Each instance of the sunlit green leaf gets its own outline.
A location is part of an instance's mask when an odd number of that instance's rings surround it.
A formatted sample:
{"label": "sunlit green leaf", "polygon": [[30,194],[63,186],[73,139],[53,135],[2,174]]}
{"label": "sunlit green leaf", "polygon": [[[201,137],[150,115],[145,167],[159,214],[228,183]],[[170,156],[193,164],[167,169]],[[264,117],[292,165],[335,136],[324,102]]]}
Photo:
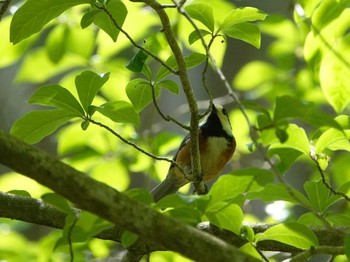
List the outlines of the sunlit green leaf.
{"label": "sunlit green leaf", "polygon": [[214,203],[224,201],[229,202],[235,199],[238,195],[256,191],[262,190],[265,185],[272,182],[274,178],[274,174],[267,170],[260,169],[256,168],[248,168],[234,171],[231,175],[226,175],[220,176],[218,180],[214,184],[210,190],[209,194],[211,198],[211,203]]}
{"label": "sunlit green leaf", "polygon": [[31,103],[55,107],[66,111],[76,115],[77,116],[83,116],[85,112],[75,97],[66,89],[59,85],[48,85],[40,88],[34,92],[27,102]]}
{"label": "sunlit green leaf", "polygon": [[[114,42],[117,40],[120,31],[117,27],[122,28],[123,25],[128,12],[126,7],[122,1],[118,0],[111,0],[107,2],[106,8],[111,16],[112,16],[112,18],[106,13],[108,12],[97,12],[92,14],[93,19],[93,23],[99,27],[104,31],[112,38]],[[84,21],[84,26],[88,24],[89,21]],[[92,19],[89,16],[88,20]]]}
{"label": "sunlit green leaf", "polygon": [[83,29],[91,25],[93,22],[95,18],[99,13],[103,13],[103,10],[97,9],[93,9],[91,10],[90,10],[84,14],[81,20],[81,24],[80,22],[82,29]]}
{"label": "sunlit green leaf", "polygon": [[61,110],[41,110],[39,111],[33,111],[25,115],[21,118],[16,121],[13,126],[11,130],[11,134],[30,144],[33,144],[38,142],[55,131],[58,128],[63,125],[76,116],[69,112]]}
{"label": "sunlit green leaf", "polygon": [[274,119],[277,124],[280,120],[289,119],[295,119],[295,118],[299,119],[316,126],[330,126],[339,129],[341,129],[340,125],[335,121],[334,117],[318,109],[313,103],[301,100],[301,99],[289,96],[284,96],[280,97],[277,97],[276,101],[276,105],[274,113]]}
{"label": "sunlit green leaf", "polygon": [[237,8],[228,13],[220,28],[220,30],[225,30],[228,28],[232,27],[233,25],[245,22],[248,22],[260,20],[264,20],[265,19],[267,15],[258,9],[253,7],[245,7],[243,8]]}
{"label": "sunlit green leaf", "polygon": [[349,260],[350,258],[350,234],[346,234],[344,242],[345,252],[346,255]]}
{"label": "sunlit green leaf", "polygon": [[274,155],[278,155],[280,161],[274,165],[277,167],[281,174],[284,174],[292,165],[302,154],[301,152],[292,148],[274,147],[274,145],[273,145],[269,148],[268,153],[268,154],[271,158]]}
{"label": "sunlit green leaf", "polygon": [[[348,83],[350,82],[350,71],[339,58],[333,54],[334,52],[328,52],[323,58],[321,62],[320,70],[319,74],[321,86],[326,98],[336,111],[339,112],[344,109],[346,105],[350,102],[350,87]],[[340,42],[335,48],[335,52],[341,53],[344,60],[349,61],[350,55],[349,57],[350,47],[347,42],[349,41],[350,37],[349,35],[348,38],[344,43]]]}
{"label": "sunlit green leaf", "polygon": [[214,31],[214,25],[215,27],[214,20],[213,8],[209,4],[199,3],[195,3],[185,7],[186,12],[194,19],[198,20],[199,21],[204,25],[212,32]]}
{"label": "sunlit green leaf", "polygon": [[[191,68],[196,66],[202,63],[206,58],[206,56],[202,54],[198,53],[193,53],[183,59],[185,59],[186,66],[187,68]],[[171,73],[167,68],[163,67],[161,67],[156,76],[156,81],[159,81],[167,76],[171,74]],[[170,66],[171,68],[175,69],[179,68],[178,67],[174,56],[170,56],[166,62],[166,64]]]}
{"label": "sunlit green leaf", "polygon": [[21,58],[34,41],[37,38],[34,36],[30,37],[15,45],[8,41],[9,37],[10,39],[10,34],[9,30],[12,17],[10,16],[5,16],[4,18],[3,16],[0,25],[0,50],[2,50],[2,52],[0,58],[0,67],[5,67],[10,65],[17,61],[20,57]]}
{"label": "sunlit green leaf", "polygon": [[207,212],[205,214],[209,219],[210,223],[211,223],[221,228],[229,230],[237,235],[240,235],[240,232],[243,220],[243,213],[241,208],[236,204],[229,204],[225,202],[218,202],[222,205],[217,205],[218,209],[216,210],[211,209]]}
{"label": "sunlit green leaf", "polygon": [[48,56],[53,63],[58,63],[62,58],[65,53],[66,49],[66,45],[67,36],[69,32],[69,28],[65,26],[58,26],[53,28],[46,40],[46,43],[45,43]]}
{"label": "sunlit green leaf", "polygon": [[260,199],[265,202],[270,202],[282,200],[301,205],[311,209],[312,207],[311,203],[310,202],[303,194],[291,187],[288,189],[286,185],[278,183],[279,184],[269,184],[264,187],[264,189],[258,192],[248,192],[247,197],[249,199]]}
{"label": "sunlit green leaf", "polygon": [[201,214],[198,210],[191,206],[183,206],[185,207],[181,207],[167,210],[166,213],[167,213],[171,216],[184,223],[192,225],[197,225],[200,221],[201,223]]}
{"label": "sunlit green leaf", "polygon": [[109,73],[105,73],[105,74],[101,76],[91,71],[85,71],[78,75],[75,79],[75,84],[79,97],[81,103],[85,111],[88,112],[89,107],[91,104],[94,98],[103,85],[108,81],[109,77]]}
{"label": "sunlit green leaf", "polygon": [[188,40],[189,44],[191,45],[202,37],[206,36],[206,35],[210,34],[210,32],[206,30],[200,29],[199,30],[201,34],[201,35],[199,34],[197,30],[195,30],[189,35]]}
{"label": "sunlit green leaf", "polygon": [[157,82],[157,86],[161,86],[159,87],[164,88],[166,89],[172,93],[174,94],[178,94],[180,90],[179,86],[175,81],[171,80],[164,80],[162,81],[158,83]]}
{"label": "sunlit green leaf", "polygon": [[315,247],[319,245],[317,237],[314,232],[303,224],[292,222],[288,222],[290,223],[285,223],[276,225],[268,229],[263,233],[257,234],[256,241],[258,242],[266,240],[272,240],[287,244],[304,250],[310,249],[311,247]]}
{"label": "sunlit green leaf", "polygon": [[32,35],[38,32],[50,21],[55,18],[68,9],[74,6],[82,4],[89,4],[91,0],[63,0],[59,1],[43,0],[28,0],[18,9],[13,17],[11,24],[10,33],[10,41],[15,44]]}
{"label": "sunlit green leaf", "polygon": [[316,154],[321,154],[326,148],[334,150],[345,150],[350,151],[350,144],[348,138],[347,138],[345,133],[337,129],[331,128],[321,134],[321,135],[317,140],[315,144]]}
{"label": "sunlit green leaf", "polygon": [[304,188],[307,195],[311,203],[316,211],[321,212],[325,211],[325,210],[328,206],[328,200],[330,192],[328,188],[324,185],[322,181],[314,182],[316,181],[306,181],[304,184]]}
{"label": "sunlit green leaf", "polygon": [[236,88],[243,91],[258,88],[264,84],[275,79],[278,73],[278,69],[266,62],[257,60],[249,63],[244,66],[238,73],[235,78],[233,83]]}
{"label": "sunlit green leaf", "polygon": [[129,231],[125,231],[122,236],[121,238],[121,242],[124,248],[127,248],[131,246],[131,245],[137,241],[138,237],[139,236]]}
{"label": "sunlit green leaf", "polygon": [[350,4],[350,0],[343,0],[339,1],[335,0],[324,0],[326,1],[321,1],[319,5],[315,10],[312,16],[312,22],[315,27],[319,30],[320,30],[328,24],[339,17],[342,12],[347,8],[348,8]]}
{"label": "sunlit green leaf", "polygon": [[296,150],[297,150],[308,156],[309,156],[310,152],[310,143],[304,129],[293,124],[289,124],[286,131],[287,132],[288,138],[284,143],[274,143],[270,148],[270,149],[283,148],[290,148]]}
{"label": "sunlit green leaf", "polygon": [[135,72],[141,72],[145,63],[146,60],[148,56],[143,50],[139,49],[139,50],[132,58],[128,63],[126,66],[130,71]]}
{"label": "sunlit green leaf", "polygon": [[124,193],[133,199],[138,201],[144,204],[148,205],[152,203],[153,202],[153,198],[150,192],[143,188],[137,188],[133,189],[130,189]]}
{"label": "sunlit green leaf", "polygon": [[139,115],[131,104],[125,101],[112,101],[104,104],[99,107],[96,107],[96,111],[97,111],[109,118],[115,122],[120,123],[131,123],[135,125],[139,125],[140,122]]}
{"label": "sunlit green leaf", "polygon": [[29,192],[25,190],[11,190],[6,193],[8,193],[21,196],[27,197],[31,197],[31,196]]}
{"label": "sunlit green leaf", "polygon": [[69,204],[67,200],[61,196],[55,193],[45,193],[41,198],[46,202],[50,204],[67,214],[72,214],[73,212],[73,211]]}
{"label": "sunlit green leaf", "polygon": [[[46,49],[42,47],[39,47],[28,52],[23,59],[23,61],[17,74],[15,80],[17,82],[40,83],[46,81],[50,78],[58,75],[70,69],[83,66],[86,66],[87,62],[85,58],[77,55],[71,54],[69,56],[65,56],[56,64],[51,61],[47,55]],[[40,68],[40,70],[37,69]]]}
{"label": "sunlit green leaf", "polygon": [[247,22],[242,22],[244,23],[235,24],[230,27],[224,29],[223,32],[224,33],[228,36],[232,38],[238,39],[250,44],[257,48],[260,48],[260,40],[261,36],[259,27],[257,25]]}
{"label": "sunlit green leaf", "polygon": [[[135,79],[131,81],[130,81],[126,87],[126,91],[127,95],[134,107],[136,111],[137,112],[138,112],[142,111],[145,107],[153,101],[152,88],[152,86],[150,86],[149,82],[143,79]],[[158,86],[154,87],[155,97],[156,98],[160,95],[160,91]]]}

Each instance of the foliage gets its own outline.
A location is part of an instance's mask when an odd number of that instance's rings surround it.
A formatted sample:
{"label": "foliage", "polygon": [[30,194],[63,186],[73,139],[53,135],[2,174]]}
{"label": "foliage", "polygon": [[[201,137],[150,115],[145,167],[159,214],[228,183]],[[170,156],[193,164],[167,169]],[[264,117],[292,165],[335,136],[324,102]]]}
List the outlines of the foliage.
{"label": "foliage", "polygon": [[[20,61],[15,81],[19,83],[31,83],[39,86],[28,99],[28,103],[43,106],[24,115],[14,123],[10,133],[33,145],[53,133],[57,139],[57,155],[69,164],[137,200],[187,224],[194,225],[206,221],[241,236],[249,242],[240,249],[261,259],[266,257],[256,248],[259,243],[269,240],[281,242],[305,251],[319,247],[319,240],[309,227],[314,225],[350,227],[349,182],[350,120],[348,116],[350,97],[349,0],[333,0],[295,1],[294,21],[282,16],[267,14],[254,7],[237,8],[225,0],[201,0],[165,3],[163,7],[170,19],[178,44],[182,49],[185,69],[195,76],[199,71],[202,78],[200,91],[210,96],[215,90],[207,85],[208,70],[218,73],[223,81],[225,97],[237,105],[230,115],[240,154],[236,154],[234,161],[244,163],[246,159],[255,159],[251,164],[221,176],[204,196],[170,195],[155,204],[147,191],[129,188],[133,173],[141,172],[151,179],[158,180],[167,173],[169,159],[157,155],[169,155],[180,142],[179,136],[164,132],[149,137],[141,131],[146,127],[154,134],[154,123],[145,114],[153,102],[163,119],[185,127],[175,116],[175,110],[162,110],[163,105],[173,106],[167,99],[179,99],[184,83],[179,73],[180,68],[178,56],[165,37],[156,13],[133,1],[107,0],[63,0],[58,3],[47,0],[26,0],[13,15],[6,16],[0,23],[0,34],[8,37],[13,45],[3,40],[0,44],[3,54],[0,58],[0,67],[9,67]],[[97,233],[113,225],[85,211],[79,214],[72,212],[70,203],[60,196],[9,182],[18,178],[16,174],[8,174],[1,177],[1,190],[39,197],[68,214],[63,232],[54,231],[33,244],[15,231],[22,227],[17,222],[9,223],[10,233],[0,232],[7,241],[0,244],[2,259],[14,261],[43,260],[49,257],[56,261],[64,261],[67,255],[84,260],[83,251],[89,251],[89,256],[96,258],[109,256],[111,242],[93,239]],[[253,60],[241,68],[230,83],[221,71],[228,41],[233,38],[259,49],[262,44],[261,33],[274,39],[267,49],[268,61]],[[245,206],[252,202],[269,204],[277,201],[288,202],[288,216],[279,221],[268,215],[261,219],[246,211]],[[248,220],[277,223],[264,232],[256,234],[242,222]],[[124,232],[121,243],[127,248],[138,239],[132,232]],[[343,253],[350,259],[349,234],[345,240]],[[286,179],[302,181],[302,188],[287,183]],[[295,212],[296,207],[302,208],[302,214]],[[154,1],[140,1],[151,6]],[[24,248],[26,244],[36,247],[32,249]],[[26,252],[19,252],[12,247],[17,247]]]}

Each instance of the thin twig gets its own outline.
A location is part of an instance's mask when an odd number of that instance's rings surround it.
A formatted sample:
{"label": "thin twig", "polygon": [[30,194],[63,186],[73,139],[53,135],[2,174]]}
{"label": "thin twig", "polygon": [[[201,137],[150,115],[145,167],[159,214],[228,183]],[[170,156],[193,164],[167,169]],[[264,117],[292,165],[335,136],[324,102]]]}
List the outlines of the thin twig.
{"label": "thin twig", "polygon": [[148,54],[150,56],[157,61],[168,70],[173,74],[178,75],[178,70],[176,70],[171,67],[162,60],[157,56],[145,48],[136,43],[130,35],[121,27],[119,25],[112,15],[106,7],[105,5],[101,5],[95,4],[95,7],[99,9],[104,11],[106,13],[113,23],[113,24],[119,31],[123,33],[132,44],[133,45],[137,48]]}
{"label": "thin twig", "polygon": [[345,193],[336,191],[327,181],[323,170],[320,165],[317,159],[318,158],[311,157],[311,158],[315,163],[322,179],[322,183],[330,190],[332,194],[337,195],[342,197],[346,200],[350,202],[350,197],[347,195]]}
{"label": "thin twig", "polygon": [[68,234],[67,239],[68,237],[68,241],[70,256],[70,261],[73,262],[74,262],[74,255],[72,239],[72,232],[77,222],[77,218],[74,214],[74,220],[71,226],[69,227]]}
{"label": "thin twig", "polygon": [[182,123],[176,119],[172,117],[169,115],[164,115],[164,114],[160,109],[156,100],[155,90],[155,86],[154,85],[150,83],[150,85],[152,89],[152,95],[153,103],[155,107],[158,112],[158,113],[165,121],[170,122],[170,121],[173,122],[182,128],[186,130],[190,130],[190,127]]}
{"label": "thin twig", "polygon": [[141,148],[132,142],[123,137],[108,126],[100,122],[94,120],[90,118],[86,118],[84,119],[92,123],[105,129],[111,133],[115,136],[119,138],[122,142],[129,145],[133,147],[140,152],[156,160],[169,162],[170,163],[176,166],[181,172],[185,174],[185,173],[183,170],[174,160],[164,157],[157,156]]}

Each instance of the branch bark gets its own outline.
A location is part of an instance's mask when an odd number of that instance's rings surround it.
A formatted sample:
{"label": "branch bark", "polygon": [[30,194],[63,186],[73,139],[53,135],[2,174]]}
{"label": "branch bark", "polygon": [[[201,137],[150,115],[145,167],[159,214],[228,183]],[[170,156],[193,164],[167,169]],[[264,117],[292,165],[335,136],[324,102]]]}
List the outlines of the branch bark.
{"label": "branch bark", "polygon": [[[9,218],[55,228],[62,229],[64,226],[66,214],[52,206],[38,199],[6,193],[0,192],[0,217]],[[321,250],[328,250],[328,253],[338,254],[340,249],[344,252],[343,245],[345,234],[345,228],[338,227],[331,229],[327,227],[311,227],[319,241]],[[230,231],[221,229],[206,222],[198,224],[199,229],[217,237],[234,246],[240,247],[247,242]],[[272,251],[290,253],[299,253],[303,256],[312,252],[316,253],[317,250],[304,251],[282,243],[274,241],[264,241],[258,243],[257,248],[262,251]],[[102,231],[94,237],[98,238],[120,242],[124,230],[115,226],[114,228]],[[158,244],[141,241],[134,249],[137,250],[136,254],[144,254],[149,252],[166,250],[166,248]],[[265,224],[260,223],[256,224],[247,224],[254,230],[255,234],[262,233],[274,225],[272,224]],[[75,213],[80,213],[79,209],[72,208]]]}
{"label": "branch bark", "polygon": [[29,177],[46,186],[74,203],[80,208],[95,214],[113,223],[119,228],[130,231],[138,235],[142,240],[162,246],[168,250],[177,252],[197,261],[258,261],[258,260],[245,254],[236,248],[219,239],[197,229],[183,224],[135,201],[105,184],[97,181],[76,170],[68,165],[56,159],[45,152],[27,144],[0,130],[0,163],[12,169],[17,172]]}

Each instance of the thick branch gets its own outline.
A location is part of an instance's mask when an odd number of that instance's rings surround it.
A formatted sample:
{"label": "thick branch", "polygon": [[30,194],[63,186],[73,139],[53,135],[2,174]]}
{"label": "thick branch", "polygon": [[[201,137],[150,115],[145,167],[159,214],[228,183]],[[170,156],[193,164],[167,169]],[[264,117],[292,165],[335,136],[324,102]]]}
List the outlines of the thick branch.
{"label": "thick branch", "polygon": [[[44,152],[32,146],[26,144],[0,130],[0,163],[5,165],[22,174],[29,177],[50,188],[74,203],[81,208],[97,215],[113,223],[118,227],[133,232],[151,243],[159,244],[169,250],[177,252],[197,261],[214,261],[218,259],[220,261],[257,261],[256,259],[249,256],[223,241],[197,229],[183,224],[135,201],[105,184],[97,181],[91,178]],[[205,251],[211,250],[210,254]]]}
{"label": "thick branch", "polygon": [[[4,217],[56,228],[63,229],[66,214],[60,211],[54,207],[37,199],[0,192],[0,217]],[[333,254],[332,249],[338,253],[343,244],[345,235],[343,228],[311,227],[313,231],[318,238],[321,247],[328,247],[328,253]],[[199,229],[217,237],[232,245],[239,247],[247,242],[230,231],[221,229],[205,222],[198,225]],[[303,252],[297,248],[281,243],[273,241],[263,241],[258,243],[259,250],[264,251],[274,251],[290,253],[299,253],[305,255],[305,253],[316,252],[315,250],[311,250]],[[116,227],[101,232],[95,237],[102,239],[106,239],[120,242],[123,230]],[[139,253],[144,254],[148,252],[165,250],[164,246],[151,243],[140,242],[137,247]],[[272,226],[272,224],[249,224],[256,234],[264,232]],[[74,208],[74,212],[78,213],[81,211]]]}

